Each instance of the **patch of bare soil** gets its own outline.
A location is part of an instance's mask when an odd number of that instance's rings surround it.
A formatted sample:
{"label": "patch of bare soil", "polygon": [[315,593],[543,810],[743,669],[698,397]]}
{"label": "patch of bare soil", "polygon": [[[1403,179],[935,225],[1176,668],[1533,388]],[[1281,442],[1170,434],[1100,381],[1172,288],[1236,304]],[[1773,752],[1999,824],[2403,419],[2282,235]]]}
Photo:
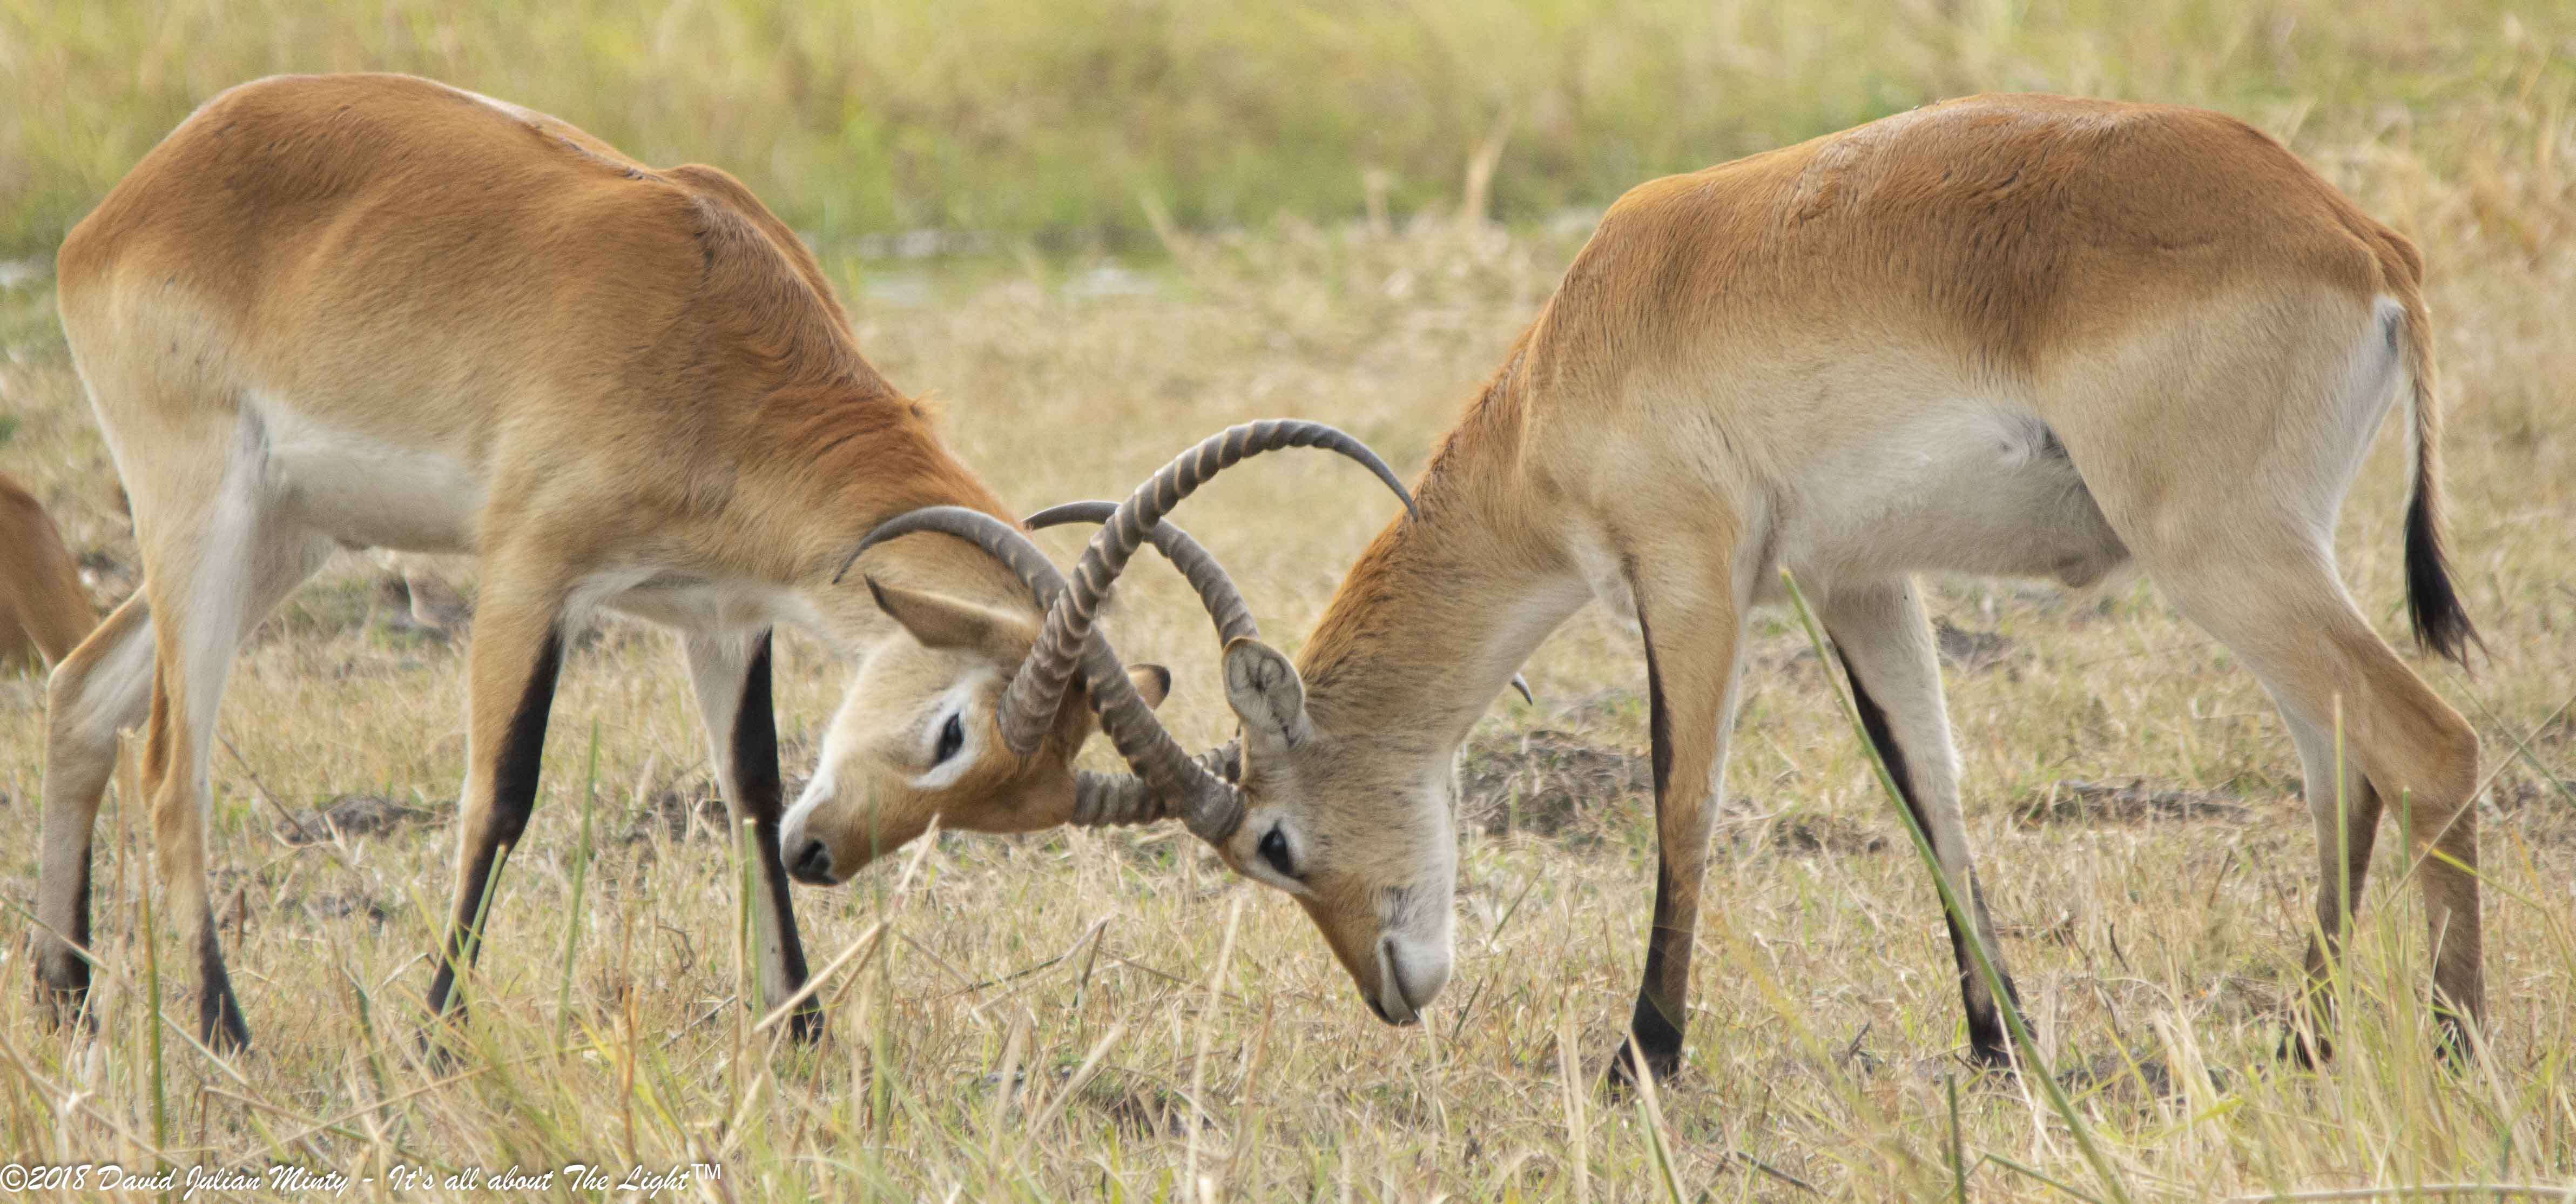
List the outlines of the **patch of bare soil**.
{"label": "patch of bare soil", "polygon": [[302,845],[330,839],[335,832],[342,838],[382,836],[406,824],[436,819],[439,812],[402,803],[381,795],[355,794],[341,796],[319,808],[308,808],[290,813],[290,818],[273,825],[278,838],[289,845]]}
{"label": "patch of bare soil", "polygon": [[713,839],[727,831],[729,826],[728,810],[721,800],[712,796],[674,787],[664,787],[651,792],[634,814],[622,839],[629,844],[647,841],[657,834],[673,843]]}
{"label": "patch of bare soil", "polygon": [[363,916],[372,923],[380,925],[391,918],[392,913],[384,901],[363,892],[350,891],[324,894],[307,900],[303,908],[316,919],[334,919],[353,916]]}
{"label": "patch of bare soil", "polygon": [[[624,797],[639,800],[631,811],[624,831],[615,838],[626,845],[647,844],[656,836],[676,844],[727,839],[732,827],[731,814],[710,775],[704,772],[658,773],[656,761],[636,780]],[[804,742],[790,739],[779,744],[782,802],[789,805],[801,796],[808,779],[797,769],[812,765],[812,751]],[[601,787],[602,839],[606,839],[615,818],[609,786]]]}
{"label": "patch of bare soil", "polygon": [[2513,813],[2539,804],[2552,809],[2576,809],[2576,779],[2552,780],[2539,777],[2523,766],[2509,768],[2490,789],[2488,799],[2491,806],[2502,812]]}
{"label": "patch of bare soil", "polygon": [[2094,781],[2075,779],[2059,781],[2044,795],[2017,808],[2015,817],[2027,827],[2058,823],[2136,823],[2166,821],[2210,821],[2245,824],[2253,818],[2252,810],[2237,796],[2217,790],[2190,790],[2153,783],[2143,778]]}
{"label": "patch of bare soil", "polygon": [[1585,814],[1628,799],[1652,799],[1652,773],[1646,756],[1598,745],[1564,731],[1542,729],[1473,738],[1459,756],[1460,823],[1494,836],[1521,830],[1544,836],[1557,836]]}
{"label": "patch of bare soil", "polygon": [[1998,632],[1969,630],[1957,626],[1945,617],[1934,622],[1936,645],[1945,664],[1963,671],[1976,672],[1991,668],[2003,661],[2015,642]]}
{"label": "patch of bare soil", "polygon": [[[1555,839],[1574,835],[1622,807],[1651,808],[1653,793],[1652,770],[1647,755],[1591,742],[1567,731],[1539,729],[1521,733],[1499,733],[1472,739],[1460,758],[1460,824],[1493,837],[1516,831]],[[1718,828],[1731,847],[1750,853],[1763,846],[1799,853],[1858,854],[1882,852],[1890,848],[1891,831],[1840,816],[1812,813],[1764,816],[1743,799],[1730,799]]]}
{"label": "patch of bare soil", "polygon": [[[1145,1083],[1095,1080],[1076,1098],[1080,1104],[1106,1115],[1118,1130],[1132,1138],[1187,1136],[1192,1111],[1182,1094]],[[1202,1115],[1200,1123],[1202,1133],[1213,1127],[1213,1120]]]}
{"label": "patch of bare soil", "polygon": [[2576,842],[2576,779],[2560,780],[2544,777],[2519,764],[2504,772],[2485,795],[2485,805],[2497,819],[2510,823],[2517,836],[2539,845],[2563,847]]}
{"label": "patch of bare soil", "polygon": [[1794,852],[1845,855],[1882,853],[1890,849],[1894,820],[1884,830],[1836,814],[1808,813],[1769,817],[1746,814],[1746,809],[1731,802],[1719,825],[1730,846],[1742,851],[1752,851],[1760,838],[1776,847]]}
{"label": "patch of bare soil", "polygon": [[2097,1054],[2068,1066],[2056,1074],[2059,1084],[2072,1091],[2109,1094],[2124,1098],[2171,1098],[2180,1095],[2164,1062],[2142,1051],[2132,1055],[2113,1053]]}

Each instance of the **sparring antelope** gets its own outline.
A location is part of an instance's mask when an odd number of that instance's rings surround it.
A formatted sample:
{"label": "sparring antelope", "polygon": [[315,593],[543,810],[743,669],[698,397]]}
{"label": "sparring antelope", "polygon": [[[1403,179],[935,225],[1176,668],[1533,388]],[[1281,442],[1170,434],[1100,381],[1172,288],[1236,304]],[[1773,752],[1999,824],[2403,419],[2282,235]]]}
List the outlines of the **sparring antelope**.
{"label": "sparring antelope", "polygon": [[39,502],[11,477],[0,473],[0,666],[15,663],[58,664],[96,623],[96,613],[79,578],[78,566],[63,543],[59,530]]}
{"label": "sparring antelope", "polygon": [[[1158,669],[1014,690],[1044,611],[1021,574],[951,539],[877,545],[846,578],[853,545],[887,518],[931,505],[1003,515],[997,496],[943,446],[928,414],[870,367],[813,256],[740,184],[714,167],[648,168],[563,121],[418,77],[357,75],[269,78],[218,95],[148,154],[64,243],[58,301],[72,352],[132,501],[146,583],[61,665],[50,682],[37,974],[59,1004],[86,993],[90,835],[121,727],[145,723],[143,767],[169,927],[196,944],[202,1031],[219,1046],[247,1043],[206,900],[204,833],[217,706],[240,640],[340,546],[477,555],[481,582],[468,663],[468,750],[451,913],[428,998],[433,1017],[461,1004],[456,978],[476,953],[487,890],[527,825],[566,631],[603,608],[678,629],[721,792],[754,841],[757,999],[783,1004],[807,976],[777,845],[781,792],[771,694],[771,629],[796,624],[857,665],[847,699],[831,723],[815,787],[1001,827],[1065,823],[1086,788],[1068,765],[1096,719],[1128,748],[1168,747],[1147,710],[1169,678]],[[1355,442],[1323,427],[1274,425],[1269,440],[1332,446],[1395,477]],[[795,1027],[818,1029],[809,998]],[[1096,639],[1080,655],[1115,661]]]}
{"label": "sparring antelope", "polygon": [[[1553,296],[1440,444],[1414,487],[1419,514],[1386,528],[1351,570],[1295,662],[1251,638],[1228,643],[1223,674],[1241,738],[1149,791],[1240,871],[1297,898],[1381,1017],[1410,1022],[1450,976],[1455,865],[1450,766],[1463,737],[1525,656],[1588,599],[1631,619],[1644,644],[1660,856],[1642,983],[1614,1076],[1675,1071],[1681,1055],[1697,916],[1750,609],[1781,600],[1784,568],[1818,606],[1868,731],[1974,921],[1950,930],[1973,1057],[2005,1062],[2006,1033],[1965,941],[2001,960],[1975,881],[1951,734],[1916,573],[2042,576],[2080,587],[2133,562],[2253,670],[2276,700],[2300,754],[2321,857],[2311,975],[2326,973],[2385,806],[2411,807],[2440,1004],[2455,1033],[2482,1013],[2473,732],[2372,630],[2338,578],[2331,536],[2342,500],[2402,383],[2412,416],[2415,470],[2404,539],[2410,613],[2420,642],[2456,659],[2475,637],[2443,563],[2438,412],[2418,253],[2253,127],[2210,111],[2041,96],[1984,96],[1941,104],[1632,190],[1610,209]],[[1138,492],[1084,557],[1074,592],[1093,595],[1205,466],[1185,460]],[[1072,649],[1087,620],[1070,592],[1039,646]]]}

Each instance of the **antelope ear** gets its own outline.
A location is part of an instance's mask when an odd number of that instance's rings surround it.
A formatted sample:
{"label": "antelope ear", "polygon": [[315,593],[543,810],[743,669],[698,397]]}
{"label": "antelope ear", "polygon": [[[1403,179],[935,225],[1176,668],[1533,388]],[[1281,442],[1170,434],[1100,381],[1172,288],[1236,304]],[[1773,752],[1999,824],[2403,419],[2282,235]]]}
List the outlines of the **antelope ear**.
{"label": "antelope ear", "polygon": [[1168,696],[1172,680],[1172,673],[1162,665],[1148,663],[1140,663],[1128,667],[1128,674],[1139,695],[1149,708],[1157,708]]}
{"label": "antelope ear", "polygon": [[878,607],[928,649],[980,649],[1010,659],[1014,636],[1023,650],[1034,637],[1019,620],[976,604],[882,583],[871,576],[864,579]]}
{"label": "antelope ear", "polygon": [[1244,726],[1248,749],[1274,751],[1296,746],[1312,731],[1305,712],[1304,687],[1295,669],[1285,656],[1262,642],[1247,637],[1235,639],[1226,646],[1223,660],[1227,700]]}

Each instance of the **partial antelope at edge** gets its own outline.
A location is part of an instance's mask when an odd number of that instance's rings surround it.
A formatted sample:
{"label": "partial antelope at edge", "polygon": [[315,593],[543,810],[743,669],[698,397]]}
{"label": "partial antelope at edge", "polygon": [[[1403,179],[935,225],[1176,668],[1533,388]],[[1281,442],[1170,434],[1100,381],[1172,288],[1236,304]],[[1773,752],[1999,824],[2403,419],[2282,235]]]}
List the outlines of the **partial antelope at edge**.
{"label": "partial antelope at edge", "polygon": [[78,565],[42,504],[17,481],[0,473],[0,666],[21,665],[47,666],[61,662],[98,620],[81,580]]}

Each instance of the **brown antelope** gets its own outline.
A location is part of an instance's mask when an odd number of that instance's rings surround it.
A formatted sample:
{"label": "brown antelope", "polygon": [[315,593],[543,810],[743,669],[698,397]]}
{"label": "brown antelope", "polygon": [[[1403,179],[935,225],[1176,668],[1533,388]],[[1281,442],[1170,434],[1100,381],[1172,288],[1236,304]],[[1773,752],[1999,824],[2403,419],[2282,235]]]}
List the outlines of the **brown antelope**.
{"label": "brown antelope", "polygon": [[[339,546],[478,555],[481,583],[469,657],[468,751],[452,913],[428,1001],[442,1015],[477,948],[487,892],[528,821],[565,631],[602,607],[678,628],[721,790],[756,844],[759,997],[780,1004],[807,975],[777,850],[781,800],[771,696],[771,629],[784,622],[810,630],[858,668],[816,774],[824,788],[1000,825],[1044,826],[1072,819],[1082,787],[1068,765],[1099,713],[1122,747],[1156,750],[1150,713],[1168,677],[1156,668],[1011,696],[1012,724],[996,717],[1043,616],[1022,575],[952,540],[916,539],[873,548],[851,580],[839,576],[861,536],[892,516],[939,504],[1002,515],[999,499],[940,443],[929,415],[872,370],[812,255],[741,185],[713,167],[649,168],[558,119],[414,77],[359,75],[264,79],[215,97],[144,158],[68,238],[59,257],[59,303],[68,341],[133,504],[146,585],[61,664],[51,681],[37,972],[57,1002],[76,1004],[87,988],[89,840],[119,728],[147,720],[142,781],[151,803],[167,925],[198,945],[201,1028],[220,1046],[247,1042],[206,902],[204,831],[216,706],[241,638]],[[1332,446],[1389,473],[1353,441],[1320,427],[1285,426],[1266,438]],[[817,1030],[810,998],[796,1028]]]}
{"label": "brown antelope", "polygon": [[[1532,648],[1589,598],[1632,619],[1645,644],[1661,860],[1642,985],[1615,1076],[1678,1068],[1699,902],[1750,608],[1781,599],[1784,568],[1819,606],[1865,723],[1949,878],[1977,898],[1937,660],[1913,574],[1941,570],[2091,583],[2134,560],[2182,610],[2241,656],[2276,699],[2300,753],[2321,853],[2312,975],[2326,973],[2385,805],[2412,808],[2439,999],[2455,1034],[2482,1014],[2473,731],[2376,636],[2338,578],[2331,535],[2344,494],[2405,381],[2416,447],[2405,543],[2410,614],[2420,642],[2456,659],[2475,636],[2446,573],[2440,533],[2439,422],[2418,253],[2256,129],[2209,111],[2040,96],[1989,96],[1949,102],[1633,190],[1611,208],[1550,301],[1443,440],[1415,487],[1419,515],[1387,528],[1352,569],[1295,663],[1250,638],[1226,647],[1225,680],[1242,738],[1200,764],[1232,770],[1152,786],[1233,867],[1298,898],[1381,1017],[1411,1021],[1450,975],[1454,872],[1450,763],[1468,729]],[[1085,556],[1075,594],[1104,589],[1137,537],[1205,473],[1184,462],[1140,490]],[[1999,1014],[1953,924],[1971,1051],[1986,1063],[2008,1058]],[[1071,593],[1048,622],[1076,635],[1088,625]],[[1980,901],[1972,937],[1998,954]]]}
{"label": "brown antelope", "polygon": [[58,529],[39,502],[12,478],[0,473],[0,666],[15,663],[58,664],[96,623],[96,613],[81,582],[77,565],[65,546]]}

